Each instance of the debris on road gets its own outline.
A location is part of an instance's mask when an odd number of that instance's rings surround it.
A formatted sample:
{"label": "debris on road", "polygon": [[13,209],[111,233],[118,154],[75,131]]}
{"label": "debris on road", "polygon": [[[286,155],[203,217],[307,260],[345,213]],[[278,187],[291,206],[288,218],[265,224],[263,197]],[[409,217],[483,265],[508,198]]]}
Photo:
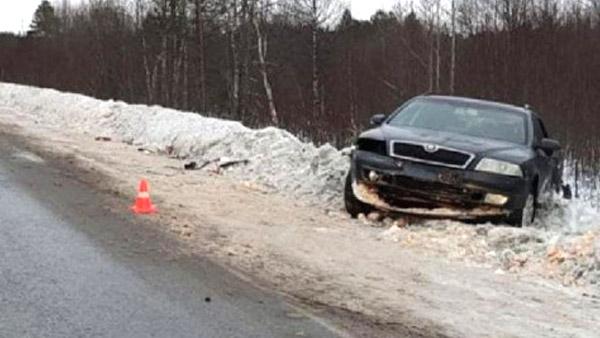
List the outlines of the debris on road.
{"label": "debris on road", "polygon": [[[208,161],[204,161],[200,164],[196,161],[192,161],[184,164],[184,170],[201,170],[205,168],[209,167],[209,171],[217,174],[221,174],[223,169],[227,169],[234,166],[241,165],[245,165],[249,163],[249,160],[245,159],[232,159],[224,157],[213,160]],[[212,167],[208,166],[212,165]]]}
{"label": "debris on road", "polygon": [[154,153],[152,151],[142,147],[138,147],[137,150],[139,152],[141,152],[146,154],[150,154]]}
{"label": "debris on road", "polygon": [[198,163],[194,161],[184,164],[184,169],[187,170],[194,170],[198,169]]}
{"label": "debris on road", "polygon": [[383,215],[381,212],[375,211],[373,212],[372,212],[367,215],[367,219],[372,222],[378,222],[382,221],[384,216]]}
{"label": "debris on road", "polygon": [[226,158],[220,158],[218,162],[218,166],[223,169],[226,169],[233,166],[240,165],[246,165],[250,162],[249,161],[248,159],[234,159],[228,158],[224,157]]}
{"label": "debris on road", "polygon": [[[402,246],[424,251],[453,260],[457,260],[488,267],[511,273],[531,273],[558,281],[563,285],[600,285],[600,230],[590,231],[577,235],[569,235],[533,228],[518,228],[498,226],[487,224],[477,226],[450,221],[427,221],[422,224],[407,224],[405,219],[394,220],[390,226],[387,216],[380,224],[387,228],[376,238],[401,244]],[[370,221],[363,215],[362,220],[372,226]]]}

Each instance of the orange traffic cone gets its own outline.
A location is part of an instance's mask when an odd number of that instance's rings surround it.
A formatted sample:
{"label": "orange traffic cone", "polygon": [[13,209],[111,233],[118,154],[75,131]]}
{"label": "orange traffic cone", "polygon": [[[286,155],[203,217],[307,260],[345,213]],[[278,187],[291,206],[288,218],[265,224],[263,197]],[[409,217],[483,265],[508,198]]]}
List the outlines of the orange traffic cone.
{"label": "orange traffic cone", "polygon": [[148,182],[146,180],[142,179],[139,186],[139,191],[135,203],[131,208],[135,214],[150,214],[156,212],[156,207],[152,203],[150,197],[148,186]]}

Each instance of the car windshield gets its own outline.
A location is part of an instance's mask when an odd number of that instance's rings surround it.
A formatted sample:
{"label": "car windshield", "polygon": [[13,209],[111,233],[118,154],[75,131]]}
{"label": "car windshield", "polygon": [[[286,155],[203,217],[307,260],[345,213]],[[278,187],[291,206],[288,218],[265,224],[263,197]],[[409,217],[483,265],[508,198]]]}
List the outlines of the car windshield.
{"label": "car windshield", "polygon": [[490,138],[520,144],[525,144],[527,139],[526,118],[525,114],[483,104],[463,102],[453,102],[422,99],[418,99],[401,108],[388,123],[394,126],[410,127],[461,134],[483,138]]}

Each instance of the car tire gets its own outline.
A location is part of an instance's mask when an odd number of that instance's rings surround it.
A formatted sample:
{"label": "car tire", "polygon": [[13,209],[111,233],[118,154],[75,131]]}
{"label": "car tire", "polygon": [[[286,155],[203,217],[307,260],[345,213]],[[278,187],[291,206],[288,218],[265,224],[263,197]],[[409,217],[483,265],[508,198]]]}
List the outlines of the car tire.
{"label": "car tire", "polygon": [[358,200],[354,194],[352,184],[352,176],[350,172],[349,172],[346,178],[345,186],[344,191],[344,202],[346,210],[351,216],[353,218],[357,218],[359,214],[368,215],[374,208]]}
{"label": "car tire", "polygon": [[536,199],[534,195],[530,193],[527,197],[524,207],[513,212],[508,216],[507,223],[512,226],[519,227],[524,227],[531,226],[535,218],[537,209],[536,204]]}

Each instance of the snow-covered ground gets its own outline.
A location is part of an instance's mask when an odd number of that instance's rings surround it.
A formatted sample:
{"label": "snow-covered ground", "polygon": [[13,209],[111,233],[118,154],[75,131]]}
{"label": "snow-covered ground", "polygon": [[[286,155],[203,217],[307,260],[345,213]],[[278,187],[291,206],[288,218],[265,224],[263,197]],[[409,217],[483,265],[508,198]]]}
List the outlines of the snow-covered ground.
{"label": "snow-covered ground", "polygon": [[[189,184],[195,186],[189,178],[176,179],[171,175],[182,175],[164,166],[168,156],[186,160],[173,160],[178,167],[191,160],[199,162],[242,160],[248,161],[225,170],[227,178],[243,182],[244,188],[291,200],[301,208],[317,205],[300,213],[290,210],[289,201],[271,205],[277,198],[270,198],[261,205],[238,206],[239,216],[212,201],[197,202],[227,221],[221,224],[224,232],[229,221],[237,226],[230,236],[270,250],[266,253],[257,249],[256,255],[264,260],[269,256],[302,259],[306,273],[315,265],[328,272],[323,278],[346,278],[346,283],[334,282],[324,286],[329,293],[353,287],[357,299],[372,297],[359,307],[358,301],[338,300],[344,307],[359,311],[372,302],[374,307],[382,302],[393,309],[414,291],[415,298],[435,296],[437,304],[448,296],[439,290],[427,290],[418,279],[425,275],[433,282],[458,288],[464,283],[477,284],[482,297],[496,300],[523,295],[522,291],[506,291],[505,295],[485,293],[502,285],[491,276],[465,278],[453,264],[453,271],[443,271],[445,263],[431,265],[432,258],[468,268],[487,269],[494,276],[540,276],[557,286],[590,287],[597,291],[600,274],[600,212],[587,200],[566,201],[556,198],[543,210],[535,228],[519,229],[486,225],[473,226],[451,221],[408,222],[380,219],[376,214],[355,223],[343,216],[341,195],[344,176],[348,167],[348,158],[329,145],[318,147],[301,141],[286,131],[274,128],[252,130],[238,123],[162,108],[98,100],[84,96],[37,88],[0,83],[0,122],[18,124],[29,134],[37,134],[51,149],[63,144],[67,149],[61,151],[82,154],[95,167],[102,167],[106,175],[118,177],[118,173],[138,174],[144,171],[162,186]],[[399,251],[416,256],[402,263],[417,273],[414,281],[399,281],[409,286],[413,282],[423,291],[409,290],[410,294],[394,295],[384,292],[384,287],[394,287],[393,278],[401,278],[407,272],[394,265]],[[126,151],[127,144],[163,156],[141,159],[148,162],[144,169],[126,163]],[[161,198],[182,204],[174,187],[162,192]],[[284,276],[286,269],[281,261],[271,260],[269,268]],[[463,327],[457,331],[464,333],[493,332],[490,327],[482,326],[476,329]],[[211,195],[225,194],[231,202],[243,197],[223,191],[221,184]],[[329,297],[315,280],[310,280],[312,291],[325,298]],[[265,218],[263,228],[242,230],[261,217]],[[107,144],[92,141],[98,135],[117,141]],[[438,319],[453,312],[440,306]],[[190,210],[208,214],[197,206],[190,206]],[[330,218],[316,217],[325,209]],[[184,192],[185,198],[194,199],[193,192]],[[246,252],[248,248],[238,243],[237,250]],[[584,332],[566,329],[550,336],[568,332]],[[584,196],[597,196],[590,188]],[[466,295],[462,289],[454,301]],[[318,226],[305,229],[307,222]],[[120,182],[132,186],[132,181]],[[353,249],[362,253],[352,255]],[[178,229],[185,234],[190,230]],[[547,291],[549,295],[559,291]],[[368,227],[359,227],[361,222]]]}

